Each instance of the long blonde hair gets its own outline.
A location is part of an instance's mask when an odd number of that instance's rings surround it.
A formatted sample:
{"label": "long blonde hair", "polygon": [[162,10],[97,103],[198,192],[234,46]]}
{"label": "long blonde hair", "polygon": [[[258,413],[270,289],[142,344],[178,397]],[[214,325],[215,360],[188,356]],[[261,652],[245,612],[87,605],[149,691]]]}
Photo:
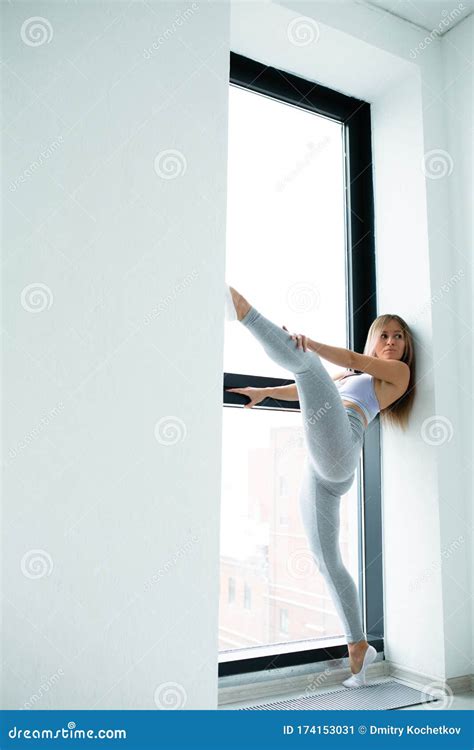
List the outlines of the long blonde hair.
{"label": "long blonde hair", "polygon": [[[405,362],[410,368],[410,378],[406,391],[395,401],[384,409],[380,410],[380,416],[382,423],[400,427],[405,430],[408,424],[409,416],[412,411],[416,388],[416,361],[413,335],[407,323],[399,316],[395,314],[384,314],[377,317],[372,323],[369,329],[363,353],[369,356],[376,356],[375,351],[376,344],[379,334],[388,323],[394,320],[399,324],[404,336],[405,346],[401,361]],[[354,372],[360,374],[358,370]],[[342,376],[340,379],[348,376]]]}

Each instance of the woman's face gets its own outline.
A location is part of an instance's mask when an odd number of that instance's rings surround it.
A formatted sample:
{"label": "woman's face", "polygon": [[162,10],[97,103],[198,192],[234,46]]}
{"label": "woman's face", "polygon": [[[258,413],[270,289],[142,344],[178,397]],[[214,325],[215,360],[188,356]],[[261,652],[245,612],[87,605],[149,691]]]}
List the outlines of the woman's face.
{"label": "woman's face", "polygon": [[403,356],[405,345],[405,341],[403,333],[399,323],[395,320],[390,320],[377,335],[374,355],[382,359],[395,359],[400,360]]}

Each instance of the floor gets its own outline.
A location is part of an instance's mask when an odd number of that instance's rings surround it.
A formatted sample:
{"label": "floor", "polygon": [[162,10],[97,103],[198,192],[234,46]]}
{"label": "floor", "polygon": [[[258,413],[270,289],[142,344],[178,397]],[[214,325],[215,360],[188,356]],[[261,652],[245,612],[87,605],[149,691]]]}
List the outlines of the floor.
{"label": "floor", "polygon": [[[453,696],[452,703],[448,706],[444,706],[441,701],[439,708],[443,710],[474,710],[474,693],[466,693],[455,695]],[[438,701],[425,704],[416,705],[405,708],[394,710],[422,710],[431,711],[436,710],[436,705]]]}
{"label": "floor", "polygon": [[[422,710],[435,712],[437,709],[442,710],[474,710],[474,692],[466,692],[450,696],[448,696],[446,701],[432,701],[394,710]],[[288,693],[284,695],[275,695],[265,700],[256,700],[222,705],[218,708],[226,710],[237,710],[241,708],[275,700],[282,700],[301,696],[301,693]],[[325,692],[333,690],[335,686],[332,686],[325,689],[321,687],[320,692]],[[411,687],[415,687],[414,683],[405,683]]]}

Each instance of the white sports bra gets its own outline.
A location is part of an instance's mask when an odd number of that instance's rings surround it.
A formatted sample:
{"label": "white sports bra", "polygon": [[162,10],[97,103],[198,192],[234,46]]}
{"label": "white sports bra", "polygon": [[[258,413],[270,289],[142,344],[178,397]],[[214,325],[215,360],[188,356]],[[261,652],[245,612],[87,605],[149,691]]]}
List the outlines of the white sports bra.
{"label": "white sports bra", "polygon": [[380,406],[375,393],[373,376],[366,373],[356,374],[351,372],[349,375],[335,381],[335,383],[341,396],[345,399],[353,402],[360,406],[366,417],[368,423],[372,421],[380,410]]}

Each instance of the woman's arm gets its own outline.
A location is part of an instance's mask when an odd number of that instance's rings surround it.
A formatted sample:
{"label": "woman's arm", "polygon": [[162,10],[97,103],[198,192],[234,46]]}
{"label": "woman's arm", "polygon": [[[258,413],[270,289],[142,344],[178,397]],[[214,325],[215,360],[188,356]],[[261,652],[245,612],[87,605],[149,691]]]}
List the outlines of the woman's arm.
{"label": "woman's arm", "polygon": [[261,389],[265,392],[266,397],[274,398],[278,400],[299,401],[299,396],[296,384],[288,384],[290,385],[275,387],[269,387]]}
{"label": "woman's arm", "polygon": [[[289,385],[277,387],[268,387],[261,390],[265,391],[266,396],[280,400],[299,401],[299,396],[296,384],[289,384]],[[333,380],[345,373],[345,370],[338,370],[332,377]]]}
{"label": "woman's arm", "polygon": [[349,349],[327,345],[313,340],[307,337],[307,345],[309,350],[318,353],[323,358],[334,364],[341,366],[346,369],[349,368],[353,369],[354,366],[351,364],[353,352]]}
{"label": "woman's arm", "polygon": [[[292,384],[284,386],[264,388],[266,396],[276,399],[294,401],[299,401],[299,396],[296,384]],[[338,370],[332,377],[333,380],[344,374],[346,370]]]}
{"label": "woman's arm", "polygon": [[407,387],[410,379],[410,368],[406,363],[399,360],[386,360],[362,354],[356,352],[352,352],[352,369],[360,370],[388,383],[401,386]]}
{"label": "woman's arm", "polygon": [[308,346],[309,350],[316,352],[323,358],[333,363],[347,368],[361,371],[371,375],[378,379],[398,385],[408,385],[410,374],[410,370],[407,364],[398,360],[386,360],[361,354],[348,349],[326,345],[308,338]]}

